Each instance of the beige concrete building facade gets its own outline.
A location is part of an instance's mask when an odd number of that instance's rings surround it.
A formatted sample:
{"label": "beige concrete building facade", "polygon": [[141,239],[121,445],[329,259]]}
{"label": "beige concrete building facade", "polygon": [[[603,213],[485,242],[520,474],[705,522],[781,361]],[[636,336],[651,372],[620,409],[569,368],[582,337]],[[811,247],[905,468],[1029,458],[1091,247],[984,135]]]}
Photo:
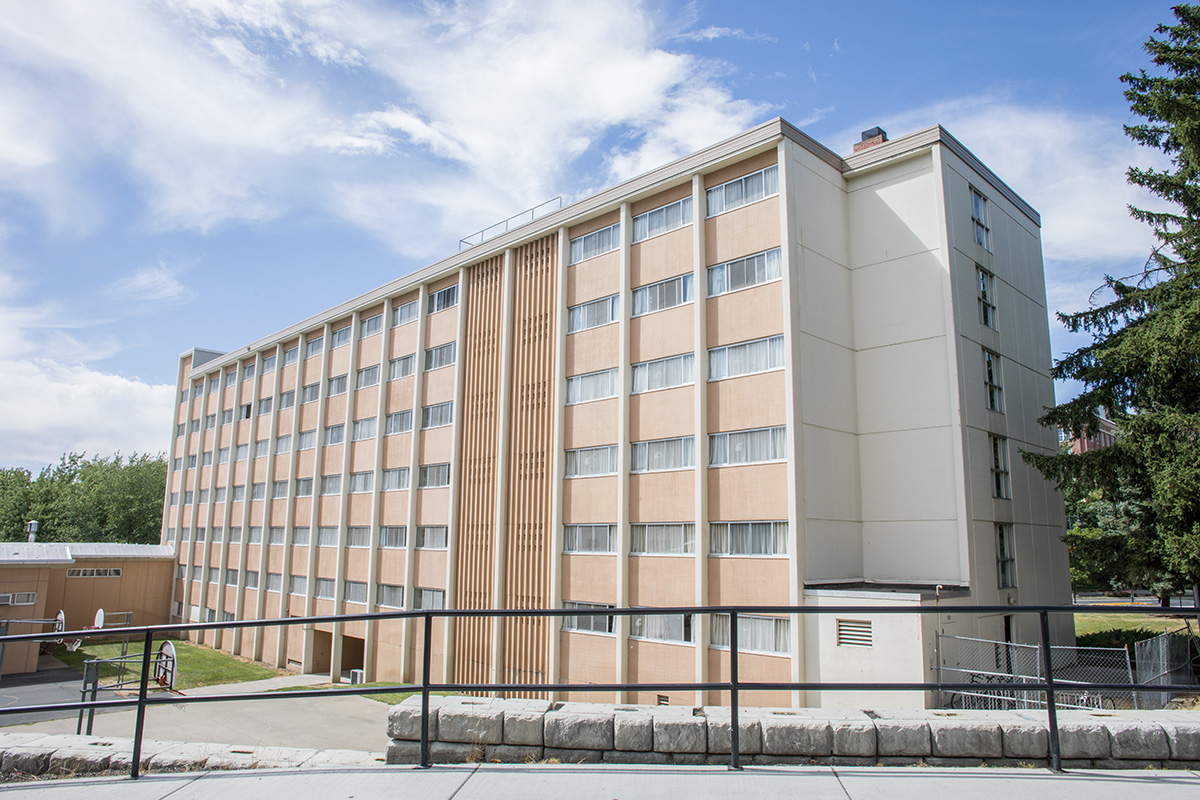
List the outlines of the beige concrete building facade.
{"label": "beige concrete building facade", "polygon": [[[939,126],[840,157],[782,120],[775,120],[512,230],[231,353],[193,349],[181,357],[163,540],[178,550],[173,614],[187,620],[242,619],[419,608],[567,608],[925,603],[959,604],[1067,602],[1070,597],[1061,499],[1019,456],[1019,450],[1051,451],[1057,442],[1035,419],[1054,401],[1038,213]],[[722,680],[729,670],[727,615],[436,622],[430,654],[436,675],[453,681],[582,682]],[[741,677],[746,680],[924,680],[932,676],[934,630],[1027,641],[1036,635],[1036,619],[939,617],[740,616]],[[283,667],[335,674],[361,667],[369,680],[412,679],[422,663],[420,623],[385,622],[219,632],[209,640],[218,647]],[[746,699],[753,704],[861,705],[861,697],[776,692]],[[722,693],[667,692],[670,702],[723,702]],[[921,696],[895,695],[891,705],[923,705]],[[623,701],[656,702],[658,693],[630,693]]]}

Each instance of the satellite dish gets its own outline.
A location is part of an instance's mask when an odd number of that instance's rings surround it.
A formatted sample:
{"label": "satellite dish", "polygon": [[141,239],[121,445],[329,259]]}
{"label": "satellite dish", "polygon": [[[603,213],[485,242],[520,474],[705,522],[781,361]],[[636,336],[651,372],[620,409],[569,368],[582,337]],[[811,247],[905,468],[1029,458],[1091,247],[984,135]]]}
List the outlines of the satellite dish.
{"label": "satellite dish", "polygon": [[[57,614],[54,620],[54,625],[53,629],[56,634],[65,631],[65,615],[64,611],[60,609]],[[54,640],[56,644],[63,644],[63,640],[61,637]]]}
{"label": "satellite dish", "polygon": [[105,621],[105,611],[100,607],[96,612],[94,619],[94,627],[97,629],[102,629]]}

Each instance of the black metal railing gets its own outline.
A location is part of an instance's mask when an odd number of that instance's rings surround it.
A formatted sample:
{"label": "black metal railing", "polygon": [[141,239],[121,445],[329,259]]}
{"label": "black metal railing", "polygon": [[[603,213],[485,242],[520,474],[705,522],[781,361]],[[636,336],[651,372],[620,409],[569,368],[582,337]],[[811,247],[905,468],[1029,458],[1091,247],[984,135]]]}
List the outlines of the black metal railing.
{"label": "black metal railing", "polygon": [[[0,643],[121,636],[142,637],[140,680],[136,697],[0,708],[0,715],[65,710],[109,710],[136,707],[130,778],[139,777],[146,707],[161,704],[180,704],[381,694],[407,690],[421,693],[420,767],[430,768],[429,699],[433,692],[476,692],[521,693],[662,691],[728,691],[730,695],[730,769],[742,769],[739,736],[739,694],[744,691],[967,691],[978,688],[977,684],[936,682],[792,682],[742,681],[739,676],[738,614],[815,616],[828,615],[1038,614],[1045,681],[989,682],[989,690],[1039,691],[1045,693],[1048,724],[1050,768],[1062,771],[1055,694],[1056,688],[1051,653],[1049,614],[1097,613],[1175,616],[1186,610],[1174,608],[1113,606],[951,606],[712,606],[704,607],[512,610],[508,609],[469,610],[455,609],[380,612],[258,620],[171,624],[98,630],[13,635],[0,638]],[[684,614],[728,614],[730,618],[729,681],[609,683],[437,683],[431,676],[432,624],[434,619],[536,617],[676,615]],[[154,637],[176,638],[181,634],[196,631],[406,619],[423,621],[421,682],[263,693],[232,693],[190,696],[149,694]],[[1181,685],[1114,683],[1072,683],[1072,690],[1152,692],[1195,692],[1196,686]]]}

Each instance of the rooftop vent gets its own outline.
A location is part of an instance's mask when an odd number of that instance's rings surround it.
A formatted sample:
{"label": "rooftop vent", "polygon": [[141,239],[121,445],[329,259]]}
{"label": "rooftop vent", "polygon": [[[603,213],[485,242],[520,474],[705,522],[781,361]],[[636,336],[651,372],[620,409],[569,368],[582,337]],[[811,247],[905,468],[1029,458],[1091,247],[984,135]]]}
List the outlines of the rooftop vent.
{"label": "rooftop vent", "polygon": [[877,126],[862,132],[862,138],[860,142],[855,144],[853,148],[853,153],[858,153],[870,148],[888,141],[887,133],[881,128]]}

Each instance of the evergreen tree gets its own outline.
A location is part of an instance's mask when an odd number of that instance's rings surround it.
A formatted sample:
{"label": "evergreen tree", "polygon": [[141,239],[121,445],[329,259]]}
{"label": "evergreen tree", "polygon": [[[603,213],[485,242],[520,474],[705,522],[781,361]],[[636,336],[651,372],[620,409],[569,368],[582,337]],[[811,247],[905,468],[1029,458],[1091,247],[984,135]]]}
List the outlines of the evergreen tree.
{"label": "evergreen tree", "polygon": [[1161,150],[1170,159],[1168,169],[1130,167],[1126,178],[1170,204],[1167,211],[1130,207],[1132,216],[1150,225],[1158,242],[1140,273],[1130,278],[1106,277],[1103,289],[1110,300],[1078,313],[1057,315],[1069,331],[1091,333],[1093,342],[1064,357],[1052,369],[1053,378],[1078,380],[1086,388],[1078,397],[1050,409],[1040,422],[1064,428],[1081,437],[1102,408],[1119,427],[1116,445],[1079,454],[1022,454],[1048,478],[1081,494],[1094,489],[1109,503],[1120,503],[1129,486],[1140,487],[1148,511],[1141,524],[1128,529],[1128,552],[1148,568],[1177,575],[1191,585],[1200,584],[1200,226],[1200,8],[1183,4],[1174,9],[1177,25],[1160,25],[1145,47],[1158,71],[1122,75],[1131,109],[1144,123],[1125,126],[1126,135],[1140,144]]}

